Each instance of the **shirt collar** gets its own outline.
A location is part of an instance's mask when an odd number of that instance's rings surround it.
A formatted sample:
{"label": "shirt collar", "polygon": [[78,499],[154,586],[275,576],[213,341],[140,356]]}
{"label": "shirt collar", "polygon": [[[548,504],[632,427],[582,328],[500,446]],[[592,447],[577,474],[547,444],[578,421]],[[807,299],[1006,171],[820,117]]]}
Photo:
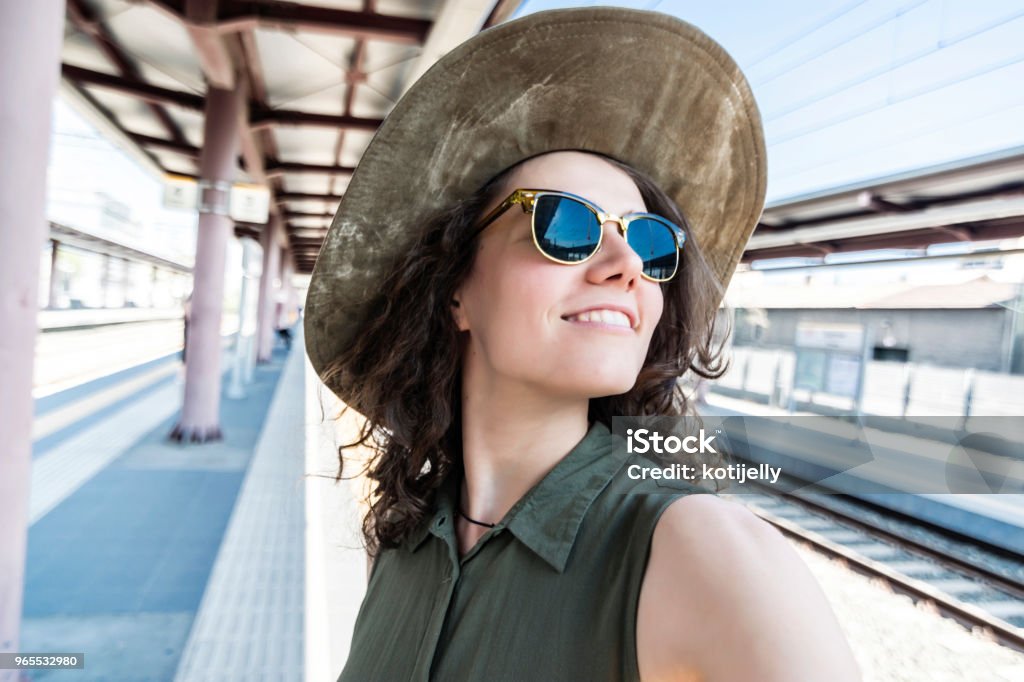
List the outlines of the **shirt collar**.
{"label": "shirt collar", "polygon": [[[596,420],[581,441],[537,484],[522,497],[495,527],[495,532],[505,528],[559,573],[563,572],[584,516],[594,500],[612,479],[626,459],[624,446],[616,449],[610,429]],[[453,523],[459,483],[457,475],[449,475],[438,490],[435,509],[407,540],[407,547],[414,553],[431,534],[443,539],[454,537],[449,533]]]}

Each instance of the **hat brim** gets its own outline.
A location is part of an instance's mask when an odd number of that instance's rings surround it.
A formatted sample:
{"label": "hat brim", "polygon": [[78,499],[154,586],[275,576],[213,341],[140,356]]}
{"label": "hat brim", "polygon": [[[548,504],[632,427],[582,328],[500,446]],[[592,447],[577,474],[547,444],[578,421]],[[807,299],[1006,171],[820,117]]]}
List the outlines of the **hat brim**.
{"label": "hat brim", "polygon": [[[736,63],[720,45],[692,25],[664,13],[619,8],[599,7],[543,11],[485,30],[439,59],[403,96],[380,126],[354,171],[316,261],[310,283],[304,324],[307,352],[318,375],[350,344],[387,270],[415,239],[415,227],[426,217],[473,193],[499,172],[524,159],[560,149],[590,150],[611,156],[648,174],[681,208],[693,233],[724,289],[761,214],[766,190],[766,161],[761,119],[749,85]],[[330,385],[344,402],[345,387]]]}

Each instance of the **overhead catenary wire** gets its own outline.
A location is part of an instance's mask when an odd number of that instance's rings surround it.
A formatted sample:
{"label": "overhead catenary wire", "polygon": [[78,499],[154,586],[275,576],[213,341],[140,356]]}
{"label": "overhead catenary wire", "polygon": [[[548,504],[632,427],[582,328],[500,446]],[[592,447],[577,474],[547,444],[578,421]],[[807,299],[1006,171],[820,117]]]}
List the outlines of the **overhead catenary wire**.
{"label": "overhead catenary wire", "polygon": [[766,114],[764,120],[770,122],[847,90],[852,87],[862,84],[880,76],[890,74],[897,69],[975,37],[1009,22],[1024,17],[1024,9],[1010,15],[999,18],[963,32],[947,40],[937,41],[935,45],[910,54],[896,61],[872,70],[848,80],[837,83],[825,91],[795,102],[779,110]]}
{"label": "overhead catenary wire", "polygon": [[846,44],[904,14],[911,10],[928,3],[932,0],[914,0],[909,3],[880,17],[875,18],[848,31],[837,41],[815,52],[801,55],[776,70],[766,77],[752,77],[752,84],[755,89],[763,87],[777,78]]}

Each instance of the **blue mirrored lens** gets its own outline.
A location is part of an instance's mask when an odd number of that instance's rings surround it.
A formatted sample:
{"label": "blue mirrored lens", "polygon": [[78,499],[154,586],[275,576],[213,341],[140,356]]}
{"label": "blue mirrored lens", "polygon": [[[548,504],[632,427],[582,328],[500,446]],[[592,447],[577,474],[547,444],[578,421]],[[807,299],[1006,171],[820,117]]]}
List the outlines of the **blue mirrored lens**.
{"label": "blue mirrored lens", "polygon": [[643,272],[649,277],[659,280],[664,280],[674,276],[678,263],[678,251],[675,233],[669,225],[655,219],[641,218],[629,223],[627,238],[629,245],[643,260]]}
{"label": "blue mirrored lens", "polygon": [[569,198],[550,195],[541,195],[536,200],[534,210],[534,227],[536,240],[542,251],[552,258],[569,262],[581,261],[593,254],[600,240],[600,226],[594,213],[585,205]]}

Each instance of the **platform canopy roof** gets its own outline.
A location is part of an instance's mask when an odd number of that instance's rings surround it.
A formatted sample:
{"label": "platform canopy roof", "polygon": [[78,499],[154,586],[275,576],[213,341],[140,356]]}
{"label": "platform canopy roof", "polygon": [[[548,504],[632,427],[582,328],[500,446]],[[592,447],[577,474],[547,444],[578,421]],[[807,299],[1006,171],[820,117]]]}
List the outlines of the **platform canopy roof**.
{"label": "platform canopy roof", "polygon": [[767,206],[743,256],[744,261],[790,257],[823,257],[832,253],[888,249],[919,249],[938,243],[998,240],[1024,236],[1024,148],[1011,149],[932,168],[928,168],[790,199]]}
{"label": "platform canopy roof", "polygon": [[[272,193],[271,210],[280,216],[299,272],[310,272],[325,233],[353,169],[380,123],[404,92],[440,56],[474,34],[513,15],[520,0],[316,0],[312,3],[264,0],[67,0],[61,89],[110,136],[118,140],[156,173],[195,176],[203,133],[203,112],[206,88],[242,86],[250,102],[242,127],[240,180],[267,185]],[[830,253],[887,248],[914,249],[941,242],[999,239],[1024,235],[1024,149],[1012,149],[988,156],[784,200],[768,206],[744,253],[744,261],[785,257],[822,257]],[[260,226],[237,225],[239,234],[259,232]]]}
{"label": "platform canopy roof", "polygon": [[[62,92],[106,134],[119,142],[154,173],[196,177],[203,134],[203,111],[207,87],[244,88],[250,102],[242,128],[239,181],[266,185],[271,191],[271,212],[281,216],[298,271],[310,272],[326,230],[353,169],[378,126],[403,93],[437,58],[474,34],[509,17],[520,3],[501,0],[318,0],[314,3],[260,0],[68,0],[62,56]],[[258,232],[261,226],[238,225],[239,233]]]}

